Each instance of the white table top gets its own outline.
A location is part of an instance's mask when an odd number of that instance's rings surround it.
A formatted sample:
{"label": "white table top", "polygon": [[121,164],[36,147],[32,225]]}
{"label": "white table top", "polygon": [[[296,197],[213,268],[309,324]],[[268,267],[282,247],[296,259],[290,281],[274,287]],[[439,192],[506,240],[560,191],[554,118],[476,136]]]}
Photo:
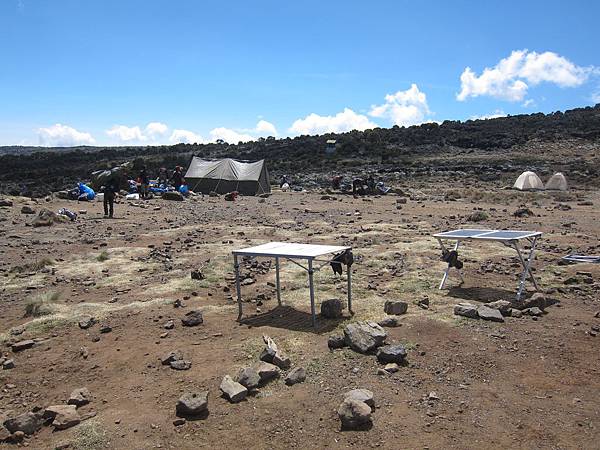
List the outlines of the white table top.
{"label": "white table top", "polygon": [[534,231],[512,230],[500,230],[478,229],[459,229],[435,234],[434,233],[433,237],[441,239],[463,240],[467,239],[482,240],[507,241],[511,241],[542,236],[541,232]]}
{"label": "white table top", "polygon": [[265,244],[233,251],[233,255],[241,255],[264,256],[274,257],[279,256],[293,258],[305,258],[310,259],[322,255],[344,251],[352,248],[348,246],[338,246],[309,244],[278,242],[271,242]]}

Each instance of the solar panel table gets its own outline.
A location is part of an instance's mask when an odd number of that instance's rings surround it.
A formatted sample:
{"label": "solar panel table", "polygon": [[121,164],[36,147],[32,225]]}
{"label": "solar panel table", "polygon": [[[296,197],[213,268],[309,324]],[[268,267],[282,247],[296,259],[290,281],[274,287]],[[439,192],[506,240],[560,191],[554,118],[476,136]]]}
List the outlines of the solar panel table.
{"label": "solar panel table", "polygon": [[[500,242],[506,246],[515,249],[523,267],[523,271],[520,278],[516,296],[517,301],[520,300],[528,274],[537,291],[539,288],[531,270],[531,266],[534,256],[537,240],[542,236],[542,232],[530,231],[507,230],[472,229],[460,229],[436,234],[432,236],[437,239],[444,253],[448,251],[443,241],[448,240],[456,241],[453,250],[458,250],[460,243],[467,240],[492,241]],[[521,239],[529,242],[531,246],[528,254],[524,253],[519,246]],[[445,271],[439,287],[440,291],[444,286],[449,275],[450,265]],[[461,279],[464,282],[461,272],[458,268],[457,270]]]}
{"label": "solar panel table", "polygon": [[[311,307],[312,324],[315,328],[316,322],[313,273],[318,270],[325,265],[333,261],[330,259],[319,259],[319,257],[330,254],[337,253],[352,249],[348,246],[339,246],[308,244],[276,242],[271,242],[265,244],[233,251],[237,295],[239,312],[238,320],[241,320],[243,312],[242,307],[240,279],[239,260],[239,256],[258,257],[269,257],[275,259],[276,275],[277,303],[281,306],[280,272],[280,259],[289,260],[297,265],[307,271],[309,280],[309,287]],[[351,267],[347,265],[347,297],[348,309],[352,314],[351,273]],[[296,260],[307,260],[307,267],[301,264]],[[312,262],[319,262],[323,264],[315,268]]]}

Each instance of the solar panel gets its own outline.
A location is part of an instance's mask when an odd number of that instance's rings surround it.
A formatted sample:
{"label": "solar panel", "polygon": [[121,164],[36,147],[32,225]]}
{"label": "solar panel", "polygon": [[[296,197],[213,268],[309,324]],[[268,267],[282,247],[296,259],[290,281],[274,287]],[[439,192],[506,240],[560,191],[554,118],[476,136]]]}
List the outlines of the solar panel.
{"label": "solar panel", "polygon": [[461,230],[456,230],[435,234],[434,233],[434,237],[453,238],[469,238],[485,233],[493,232],[495,230],[483,229],[459,229]]}
{"label": "solar panel", "polygon": [[516,240],[541,234],[542,233],[530,231],[519,231],[503,230],[495,231],[476,237],[478,239],[501,240]]}

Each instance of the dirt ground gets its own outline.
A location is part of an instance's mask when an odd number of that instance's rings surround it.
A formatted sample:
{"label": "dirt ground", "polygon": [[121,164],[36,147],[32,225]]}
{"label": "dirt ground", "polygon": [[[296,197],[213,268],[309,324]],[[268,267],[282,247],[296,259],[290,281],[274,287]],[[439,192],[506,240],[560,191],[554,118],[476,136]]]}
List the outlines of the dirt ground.
{"label": "dirt ground", "polygon": [[[275,193],[265,200],[248,196],[229,203],[220,198],[198,197],[179,203],[160,199],[116,204],[116,219],[103,219],[101,202],[82,203],[53,199],[48,201],[13,198],[14,206],[0,208],[0,341],[2,353],[14,360],[15,368],[0,371],[0,413],[10,417],[38,407],[65,403],[74,388],[88,387],[94,400],[80,409],[97,415],[66,431],[53,431],[49,426],[19,444],[38,449],[68,448],[77,449],[305,448],[476,449],[600,449],[600,339],[592,329],[600,325],[600,264],[559,265],[560,257],[572,252],[600,255],[599,192],[578,189],[567,193],[523,193],[502,189],[492,183],[445,190],[416,184],[404,186],[406,204],[398,204],[399,195],[364,198],[333,194],[333,199],[322,199],[322,193]],[[353,280],[354,316],[338,321],[319,318],[316,330],[311,327],[306,272],[290,262],[282,266],[283,306],[278,307],[274,287],[274,268],[266,263],[254,270],[250,261],[242,269],[249,284],[243,286],[244,320],[238,324],[231,250],[270,241],[281,241],[351,245],[354,250]],[[520,269],[516,253],[498,243],[469,243],[460,251],[466,282],[462,287],[451,276],[448,290],[437,290],[444,266],[433,233],[463,227],[543,231],[533,272],[551,302],[542,317],[506,318],[503,324],[454,316],[452,306],[465,301],[477,303],[514,298]],[[393,375],[377,375],[377,358],[345,349],[328,351],[327,338],[352,320],[382,320],[385,300],[406,300],[410,305],[398,328],[388,328],[388,342],[405,344],[409,363]],[[220,379],[259,359],[263,334],[269,335],[290,355],[293,365],[307,368],[306,382],[289,387],[280,378],[239,404],[231,404],[219,395]],[[344,392],[354,388],[372,389],[377,406],[370,431],[341,431],[337,411]],[[174,426],[176,401],[184,392],[209,390],[209,417]],[[35,216],[20,213],[22,207],[86,210],[75,222],[37,228],[27,226]],[[315,275],[317,308],[324,299],[346,296],[346,283],[326,266]],[[189,370],[177,371],[161,364],[160,358],[177,349],[193,364]],[[194,307],[203,310],[204,323],[197,327],[182,327],[180,319]],[[13,354],[9,344],[25,339],[37,339],[32,348]],[[77,322],[88,315],[99,321],[89,329],[80,329]],[[533,216],[515,218],[513,214],[521,204],[532,210]],[[480,209],[488,215],[482,222],[472,223],[468,216]],[[192,281],[190,272],[200,269],[205,279]],[[170,331],[162,326],[171,318],[176,326]],[[416,305],[427,296],[429,309]],[[174,308],[174,300],[182,300],[184,307]],[[107,324],[113,331],[99,332]]]}

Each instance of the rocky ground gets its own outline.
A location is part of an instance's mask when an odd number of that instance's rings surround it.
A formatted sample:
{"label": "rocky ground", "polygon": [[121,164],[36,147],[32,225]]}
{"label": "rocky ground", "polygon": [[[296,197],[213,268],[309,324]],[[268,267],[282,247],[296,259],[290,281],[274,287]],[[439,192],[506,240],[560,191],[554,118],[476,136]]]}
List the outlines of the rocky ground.
{"label": "rocky ground", "polygon": [[[31,435],[0,429],[1,449],[19,445],[42,449],[252,448],[483,448],[562,449],[597,448],[600,435],[600,335],[600,265],[560,265],[560,257],[572,251],[600,255],[597,190],[575,189],[567,193],[522,193],[504,189],[493,182],[450,188],[407,180],[395,196],[360,198],[340,194],[276,192],[267,199],[247,197],[228,203],[221,198],[197,197],[178,203],[160,199],[116,204],[116,219],[103,219],[102,204],[12,197],[0,209],[0,337],[4,371],[0,370],[0,415],[7,426],[33,429]],[[311,327],[306,272],[289,262],[282,267],[283,306],[278,307],[274,287],[274,267],[266,261],[243,262],[244,321],[238,324],[231,250],[270,241],[348,244],[354,248],[353,287],[355,316],[338,319],[319,318],[316,330]],[[476,306],[514,298],[520,263],[512,250],[496,243],[466,245],[460,253],[467,282],[460,287],[453,276],[446,291],[436,290],[444,267],[433,233],[461,227],[530,229],[544,232],[534,270],[545,296],[542,315],[500,316],[501,322],[455,316],[455,306],[466,301]],[[365,355],[347,347],[329,350],[328,338],[348,332],[350,323],[385,320],[385,302],[405,302],[408,308],[388,306],[399,326],[382,328],[388,344],[400,346]],[[269,336],[284,356],[270,356],[272,362],[290,360],[278,377],[245,394],[235,382],[240,368],[255,367],[265,346],[263,335]],[[316,274],[318,307],[326,299],[346,297],[346,283],[326,266]],[[80,213],[77,221],[38,227],[29,226],[43,207],[55,212],[64,207]],[[367,417],[364,426],[342,428],[341,416]],[[351,389],[369,389],[374,399],[361,398],[342,401]],[[187,408],[197,408],[197,417],[179,413]],[[256,373],[248,368],[243,382],[249,383]],[[234,403],[221,394],[220,386],[229,392]],[[399,356],[399,367],[385,366]]]}

